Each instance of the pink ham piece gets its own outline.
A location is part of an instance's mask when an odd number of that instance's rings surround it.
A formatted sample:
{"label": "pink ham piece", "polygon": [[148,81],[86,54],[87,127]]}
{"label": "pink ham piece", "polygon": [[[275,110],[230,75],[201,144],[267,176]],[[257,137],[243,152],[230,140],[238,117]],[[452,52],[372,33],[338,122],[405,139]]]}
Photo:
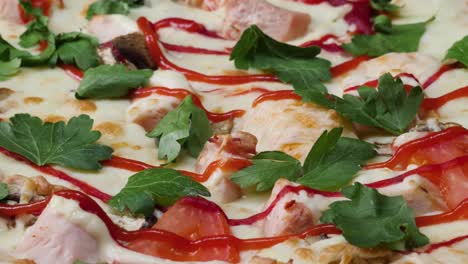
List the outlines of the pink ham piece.
{"label": "pink ham piece", "polygon": [[[298,195],[293,193],[289,193],[279,200],[272,211],[265,219],[263,223],[263,234],[268,237],[293,234],[299,233],[314,225],[314,216],[312,210],[305,205],[304,203],[297,200]],[[267,203],[266,207],[268,207],[275,199],[284,187],[291,185],[299,185],[292,183],[285,179],[279,179],[275,184],[270,199]]]}
{"label": "pink ham piece", "polygon": [[146,132],[153,130],[166,114],[176,108],[181,102],[181,100],[175,97],[156,94],[143,98],[135,100],[130,106],[127,111],[127,120],[131,122],[135,123],[144,128]]}
{"label": "pink ham piece", "polygon": [[37,264],[49,264],[54,263],[71,264],[78,259],[87,263],[95,263],[99,261],[98,252],[97,253],[98,246],[97,241],[89,234],[79,227],[71,223],[67,222],[64,218],[53,213],[46,209],[40,216],[36,223],[27,230],[23,239],[16,248],[15,256],[20,258],[33,260]]}
{"label": "pink ham piece", "polygon": [[218,9],[224,5],[225,4],[225,0],[183,0],[184,3],[190,6],[191,6],[204,9],[204,10],[213,11]]}
{"label": "pink ham piece", "polygon": [[268,35],[279,41],[288,41],[302,36],[307,32],[311,19],[308,14],[291,11],[278,7],[269,3],[265,0],[227,0],[226,7],[226,14],[222,31],[222,34],[225,38],[235,40],[239,38],[243,31],[251,25],[255,24]]}
{"label": "pink ham piece", "polygon": [[[196,171],[202,174],[211,163],[219,160],[224,161],[231,159],[247,159],[255,155],[257,139],[251,134],[244,132],[235,132],[237,133],[222,135],[215,135],[205,144],[204,148],[200,154],[196,164]],[[241,190],[239,186],[231,181],[230,177],[234,171],[226,169],[217,169],[211,174],[209,178],[204,184],[209,190],[214,201],[224,203],[233,201],[241,197]]]}
{"label": "pink ham piece", "polygon": [[19,13],[18,0],[0,0],[0,20],[4,20],[12,22],[19,23],[21,22],[20,14]]}

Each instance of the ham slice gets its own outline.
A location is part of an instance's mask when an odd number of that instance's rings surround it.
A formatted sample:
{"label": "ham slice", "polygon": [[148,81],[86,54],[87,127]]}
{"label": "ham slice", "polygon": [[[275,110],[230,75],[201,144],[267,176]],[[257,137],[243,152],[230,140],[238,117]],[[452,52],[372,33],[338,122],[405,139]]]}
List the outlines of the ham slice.
{"label": "ham slice", "polygon": [[0,20],[2,20],[19,23],[21,20],[19,12],[18,1],[16,0],[1,0],[0,3]]}
{"label": "ham slice", "polygon": [[227,0],[226,7],[226,14],[222,31],[222,35],[226,38],[235,40],[239,38],[243,31],[251,25],[255,24],[268,35],[279,41],[288,41],[302,36],[306,33],[311,20],[309,14],[291,11],[275,6],[264,0]]}
{"label": "ham slice", "polygon": [[204,10],[213,11],[218,9],[224,5],[225,4],[225,0],[184,0],[183,2],[188,5],[191,6],[204,9]]}
{"label": "ham slice", "polygon": [[[209,139],[199,156],[196,165],[196,171],[202,174],[205,170],[212,162],[220,160],[223,162],[227,162],[231,159],[247,159],[252,157],[256,152],[257,139],[251,134],[243,132],[235,132],[237,133],[222,135],[216,135]],[[241,190],[239,186],[231,181],[230,178],[235,169],[224,168],[224,169],[219,168],[215,170],[204,184],[210,191],[212,199],[215,201],[224,203],[236,200],[241,197]]]}
{"label": "ham slice", "polygon": [[23,239],[16,248],[15,255],[21,258],[33,260],[37,264],[48,264],[53,263],[72,264],[74,261],[79,260],[89,263],[95,263],[99,261],[98,252],[98,246],[97,242],[93,237],[78,226],[68,222],[64,218],[49,211],[45,210],[40,216],[35,224],[27,230]]}

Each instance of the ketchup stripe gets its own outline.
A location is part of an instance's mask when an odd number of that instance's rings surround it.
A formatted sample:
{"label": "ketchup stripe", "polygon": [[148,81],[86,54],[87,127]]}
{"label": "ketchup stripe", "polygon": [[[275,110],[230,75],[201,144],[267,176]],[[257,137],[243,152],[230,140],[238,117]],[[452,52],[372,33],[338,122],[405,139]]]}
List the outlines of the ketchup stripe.
{"label": "ketchup stripe", "polygon": [[234,110],[224,113],[215,113],[207,110],[203,105],[199,96],[185,89],[171,89],[163,87],[150,87],[148,88],[141,88],[134,90],[130,97],[134,99],[139,98],[150,96],[152,94],[158,94],[168,96],[172,96],[177,98],[181,100],[187,96],[192,94],[193,103],[205,111],[209,120],[213,122],[220,122],[235,118],[241,117],[245,114],[245,110]]}
{"label": "ketchup stripe", "polygon": [[185,75],[188,80],[193,81],[217,84],[233,85],[254,82],[280,82],[276,76],[269,74],[261,74],[241,76],[207,75],[190,70],[176,65],[169,61],[165,56],[159,45],[157,35],[155,31],[155,27],[144,17],[140,17],[137,21],[138,26],[145,36],[146,45],[150,54],[154,61],[161,69],[173,70],[177,71]]}
{"label": "ketchup stripe", "polygon": [[1,153],[20,162],[24,163],[28,165],[36,170],[46,174],[60,179],[68,182],[74,185],[80,189],[87,194],[97,198],[105,202],[112,198],[112,196],[101,191],[92,186],[69,175],[48,165],[43,166],[39,166],[33,163],[27,159],[15,153],[9,151],[4,148],[0,147],[0,153]]}

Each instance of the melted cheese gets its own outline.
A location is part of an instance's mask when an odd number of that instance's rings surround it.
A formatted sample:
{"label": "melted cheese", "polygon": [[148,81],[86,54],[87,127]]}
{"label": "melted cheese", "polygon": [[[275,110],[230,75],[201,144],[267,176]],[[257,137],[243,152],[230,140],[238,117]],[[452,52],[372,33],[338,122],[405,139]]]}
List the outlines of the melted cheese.
{"label": "melted cheese", "polygon": [[[104,134],[99,142],[112,146],[118,155],[157,165],[157,150],[153,140],[146,137],[143,128],[129,122],[125,114],[130,104],[129,100],[94,100],[78,101],[74,99],[74,91],[79,84],[59,69],[37,68],[23,68],[19,74],[9,80],[0,82],[0,86],[12,89],[14,93],[0,101],[0,118],[8,118],[17,113],[29,113],[50,121],[65,120],[82,113],[90,115],[95,121],[94,127]],[[437,19],[428,25],[428,30],[421,40],[419,52],[414,54],[389,54],[363,64],[353,71],[326,84],[331,93],[341,95],[344,88],[378,78],[380,74],[389,71],[393,73],[410,72],[423,81],[438,68],[446,50],[457,40],[468,34],[468,0],[395,0],[397,4],[402,6],[401,15],[395,22],[404,23],[424,21],[435,15]],[[169,261],[139,254],[120,247],[111,239],[102,221],[95,216],[81,210],[75,202],[55,196],[47,208],[79,226],[96,238],[99,244],[99,253],[103,261],[126,263],[173,263]],[[212,111],[228,111],[234,109],[251,109],[251,104],[258,94],[253,93],[236,97],[226,97],[229,93],[262,86],[271,90],[292,89],[289,85],[272,83],[257,83],[224,87],[216,92],[206,92],[221,87],[202,83],[190,83],[179,74],[168,71],[156,71],[151,80],[151,84],[177,88],[192,88],[199,93],[205,106]],[[269,257],[283,261],[294,259],[294,263],[327,263],[351,250],[341,235],[322,240],[314,236],[305,240],[293,239],[268,249],[242,253],[242,263],[247,263],[253,255]],[[287,0],[268,0],[273,4],[288,9],[311,14],[312,20],[307,35],[290,43],[297,44],[328,34],[344,35],[350,28],[342,17],[350,10],[350,6],[333,7],[325,3],[315,6],[309,6]],[[204,24],[210,31],[222,28],[224,8],[211,12],[192,8],[167,0],[150,0],[145,6],[131,10],[129,17],[134,20],[143,15],[153,21],[174,16],[194,20]],[[208,74],[223,74],[237,70],[227,56],[201,55],[170,52],[167,57],[178,65]],[[56,6],[50,21],[50,28],[55,32],[86,31],[88,22],[84,17],[86,8],[93,0],[65,1],[65,9],[59,11]],[[131,172],[107,167],[97,173],[86,173],[59,168],[111,195],[117,193],[125,184]],[[467,263],[468,240],[448,248],[442,248],[430,254],[412,254],[401,257],[400,263],[429,263],[434,262]],[[173,29],[164,29],[159,32],[164,42],[220,50],[234,45],[233,41],[214,39]],[[246,217],[261,211],[269,195],[247,193],[241,200],[221,205],[230,218]],[[447,73],[424,92],[430,97],[436,97],[468,84],[468,69],[459,69]],[[12,229],[7,227],[5,220],[0,221],[0,262],[11,260],[9,255],[24,233],[25,227],[20,224]],[[439,110],[441,122],[456,122],[468,127],[468,98],[462,98],[448,103]],[[450,239],[457,235],[468,234],[466,220],[454,223],[426,227],[421,230],[434,242]],[[21,174],[27,176],[35,176],[40,173],[29,167],[0,154],[0,167],[5,175]],[[386,194],[404,194],[425,183],[422,178],[416,175],[399,184],[384,189]],[[5,39],[16,45],[18,36],[25,30],[25,26],[4,21],[0,17],[0,32]],[[381,170],[360,171],[356,180],[364,183],[393,177],[399,173],[385,169]],[[270,136],[267,130],[264,136],[259,134],[262,150],[279,149],[274,140],[266,140],[267,136],[283,140],[292,135],[287,131],[274,131]],[[241,238],[262,236],[258,225],[233,227],[233,233]],[[141,223],[141,219],[132,220],[110,214],[112,218],[129,229],[136,229]],[[235,125],[243,130],[259,131],[263,129],[260,124],[243,119]],[[176,167],[190,170],[194,169],[194,159],[184,156],[178,160]],[[330,201],[317,196],[310,208],[321,212]],[[321,55],[336,64],[348,59],[348,57],[322,51]],[[69,183],[47,176],[50,182],[73,188]],[[126,29],[135,30],[136,25],[127,19]],[[272,102],[259,105],[265,107],[265,113],[271,111]],[[278,113],[278,122],[285,123],[284,114]],[[315,137],[305,140],[309,149]],[[379,142],[391,142],[391,138],[378,138]],[[306,130],[297,129],[298,135],[302,135]],[[320,133],[322,128],[312,132]],[[109,212],[108,206],[102,206]]]}

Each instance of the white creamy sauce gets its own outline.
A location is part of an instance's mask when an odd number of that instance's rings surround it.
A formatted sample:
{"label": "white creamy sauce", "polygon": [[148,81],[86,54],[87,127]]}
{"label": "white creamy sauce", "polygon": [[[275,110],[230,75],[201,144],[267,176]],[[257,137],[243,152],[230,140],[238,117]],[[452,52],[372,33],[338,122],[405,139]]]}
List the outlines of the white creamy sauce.
{"label": "white creamy sauce", "polygon": [[[130,104],[130,100],[95,100],[77,101],[73,95],[79,83],[58,68],[22,68],[19,74],[6,81],[0,82],[0,87],[10,88],[14,93],[0,101],[0,118],[6,119],[17,113],[28,113],[50,121],[66,120],[80,114],[88,114],[95,120],[94,127],[102,132],[100,143],[113,147],[116,155],[158,165],[157,150],[154,140],[146,137],[144,129],[128,121],[126,112]],[[406,54],[389,54],[366,62],[347,74],[325,84],[331,93],[342,95],[343,89],[375,79],[385,72],[390,72],[395,75],[402,72],[412,73],[423,82],[439,68],[446,51],[453,43],[468,34],[468,0],[397,0],[393,2],[401,6],[401,17],[395,19],[396,23],[410,23],[424,21],[436,15],[436,20],[430,23],[421,41],[418,53]],[[260,86],[272,90],[293,89],[288,85],[277,83],[254,83],[242,85],[222,86],[187,81],[182,75],[174,72],[157,70],[150,81],[150,85],[192,89],[199,94],[205,107],[213,112],[221,112],[237,109],[251,109],[253,101],[258,97],[259,93],[250,93],[243,96],[225,97],[232,93]],[[136,253],[119,246],[110,236],[102,221],[94,215],[81,210],[76,202],[54,196],[46,210],[59,215],[92,235],[98,243],[98,252],[103,261],[123,263],[170,263],[174,262]],[[242,263],[247,263],[253,255],[269,257],[283,261],[294,259],[294,263],[323,263],[345,252],[344,248],[349,246],[342,236],[334,236],[320,241],[318,237],[311,237],[304,240],[293,239],[265,250],[241,252]],[[318,38],[329,33],[342,36],[350,29],[342,17],[351,9],[349,5],[333,7],[325,3],[318,5],[306,5],[286,0],[268,0],[273,4],[290,10],[308,13],[312,20],[306,35],[290,43],[297,44]],[[129,17],[134,20],[143,15],[153,22],[170,17],[191,19],[203,24],[210,30],[216,31],[222,28],[224,8],[211,12],[185,6],[170,0],[150,0],[145,6],[131,10]],[[169,52],[166,57],[176,64],[206,74],[224,74],[237,71],[229,56],[203,55]],[[86,8],[93,0],[65,0],[65,9],[59,11],[56,6],[50,21],[50,27],[54,32],[87,31]],[[132,173],[124,170],[107,167],[98,172],[81,172],[56,167],[110,195],[118,193]],[[167,43],[218,50],[232,47],[236,42],[202,36],[168,28],[160,31],[161,40]],[[429,263],[433,262],[468,263],[468,240],[448,248],[442,248],[430,254],[413,254],[402,256],[399,263]],[[220,205],[232,219],[247,217],[263,210],[270,193],[257,194],[246,192],[241,200]],[[468,69],[458,69],[447,73],[425,91],[428,97],[436,97],[468,85]],[[24,226],[17,224],[16,228],[8,228],[5,220],[0,219],[0,263],[11,261],[11,253],[25,232]],[[435,243],[461,235],[468,234],[467,220],[431,226],[420,229]],[[458,123],[468,127],[468,97],[451,101],[439,109],[440,121]],[[6,176],[17,174],[32,177],[41,173],[0,153],[0,169]],[[428,183],[421,176],[413,175],[401,183],[381,189],[383,193],[390,195],[408,194],[420,186],[428,187]],[[385,169],[359,171],[356,181],[367,183],[394,177],[405,171],[397,172]],[[0,35],[16,45],[19,35],[25,30],[25,26],[4,21],[0,17]],[[233,234],[242,238],[262,237],[262,232],[259,223],[251,226],[237,226],[232,228]],[[312,199],[301,194],[300,199],[316,212],[323,211],[335,198],[316,197]],[[119,216],[111,215],[112,219],[130,229],[136,229],[141,223],[141,219],[134,220]],[[194,171],[195,160],[184,154],[173,167]],[[335,65],[350,58],[322,51],[321,56],[330,60]],[[49,182],[77,189],[68,183],[44,174]],[[131,20],[124,18],[129,33],[138,27]],[[272,149],[276,142],[268,142],[260,146],[263,150]],[[275,131],[274,137],[285,138],[287,131]],[[392,143],[392,138],[376,138],[380,142]],[[236,122],[237,128],[248,122],[241,120]],[[252,123],[246,129],[261,130]],[[111,213],[110,208],[100,202],[107,212]],[[290,137],[302,136],[300,132]],[[213,92],[208,91],[223,88]]]}

